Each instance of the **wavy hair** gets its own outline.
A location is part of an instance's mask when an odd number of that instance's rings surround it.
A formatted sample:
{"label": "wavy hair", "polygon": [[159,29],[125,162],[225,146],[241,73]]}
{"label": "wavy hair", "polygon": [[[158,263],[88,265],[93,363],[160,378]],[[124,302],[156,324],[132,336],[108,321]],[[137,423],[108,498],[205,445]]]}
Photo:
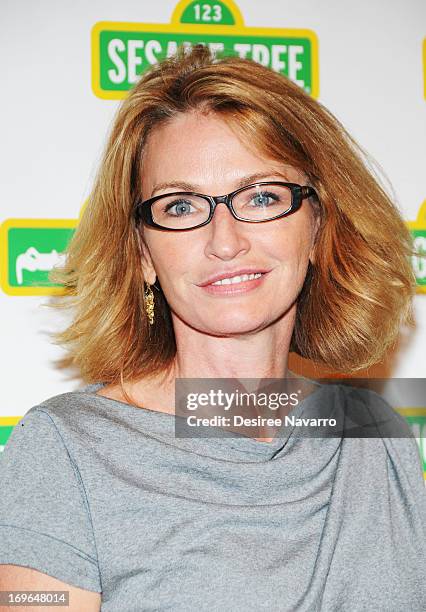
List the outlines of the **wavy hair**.
{"label": "wavy hair", "polygon": [[339,372],[349,374],[377,363],[396,340],[403,323],[413,324],[412,297],[415,292],[415,280],[410,261],[413,250],[412,239],[399,211],[369,166],[368,157],[336,118],[289,79],[253,61],[236,57],[215,57],[204,45],[197,45],[191,50],[179,49],[176,55],[155,65],[142,76],[118,109],[88,203],[67,250],[64,265],[51,272],[50,279],[64,285],[64,297],[54,300],[51,306],[72,309],[73,319],[66,329],[54,335],[55,342],[67,348],[66,355],[57,362],[60,367],[75,367],[85,382],[121,383],[166,372],[177,352],[169,307],[161,290],[156,293],[155,324],[149,327],[144,308],[144,280],[141,263],[141,243],[144,234],[134,225],[133,210],[141,195],[143,176],[141,166],[145,144],[151,131],[183,112],[215,113],[224,118],[246,144],[256,143],[256,150],[303,171],[318,194],[320,222],[316,240],[314,264],[310,264],[298,301],[296,320],[289,350]]}

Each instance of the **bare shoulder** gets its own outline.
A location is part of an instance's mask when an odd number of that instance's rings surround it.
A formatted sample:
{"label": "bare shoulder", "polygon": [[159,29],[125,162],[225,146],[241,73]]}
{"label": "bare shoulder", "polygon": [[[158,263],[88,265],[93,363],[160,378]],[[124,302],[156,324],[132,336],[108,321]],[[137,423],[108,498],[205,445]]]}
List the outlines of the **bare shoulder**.
{"label": "bare shoulder", "polygon": [[[98,592],[91,591],[77,587],[61,581],[49,575],[32,568],[10,564],[0,564],[0,591],[33,591],[37,590],[48,591],[69,591],[69,605],[66,611],[73,612],[81,612],[82,609],[86,612],[99,612],[101,605],[101,594]],[[35,606],[18,606],[21,611],[32,611]],[[43,606],[43,610],[48,611],[58,610],[58,606]],[[2,606],[2,610],[9,611],[15,610],[15,606]]]}

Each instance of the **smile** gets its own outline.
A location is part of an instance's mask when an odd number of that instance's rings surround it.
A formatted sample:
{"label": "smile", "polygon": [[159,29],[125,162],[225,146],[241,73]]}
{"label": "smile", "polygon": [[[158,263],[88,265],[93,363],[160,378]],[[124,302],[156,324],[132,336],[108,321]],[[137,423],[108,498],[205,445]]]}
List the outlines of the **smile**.
{"label": "smile", "polygon": [[260,273],[256,273],[252,274],[245,274],[228,278],[225,278],[217,281],[213,283],[210,284],[214,285],[224,285],[235,284],[240,283],[245,281],[254,280],[261,277],[263,275]]}
{"label": "smile", "polygon": [[242,274],[230,277],[223,278],[208,284],[199,286],[202,290],[211,296],[221,297],[236,297],[243,294],[254,291],[261,286],[265,282],[265,278],[268,276],[268,272],[258,272],[247,274]]}

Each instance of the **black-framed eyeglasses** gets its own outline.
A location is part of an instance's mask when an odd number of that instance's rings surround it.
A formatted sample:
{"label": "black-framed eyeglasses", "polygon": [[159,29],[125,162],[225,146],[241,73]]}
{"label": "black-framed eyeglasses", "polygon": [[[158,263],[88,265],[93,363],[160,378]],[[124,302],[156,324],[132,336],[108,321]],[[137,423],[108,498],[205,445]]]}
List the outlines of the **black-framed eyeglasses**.
{"label": "black-framed eyeglasses", "polygon": [[209,223],[212,219],[216,206],[220,203],[224,203],[235,219],[242,221],[256,223],[274,220],[286,216],[300,208],[303,199],[313,196],[317,197],[316,191],[312,187],[286,182],[269,181],[256,183],[242,187],[226,195],[220,196],[211,196],[194,192],[186,192],[182,191],[158,195],[137,204],[134,211],[136,223],[142,222],[152,227],[175,231],[183,231],[200,227]]}

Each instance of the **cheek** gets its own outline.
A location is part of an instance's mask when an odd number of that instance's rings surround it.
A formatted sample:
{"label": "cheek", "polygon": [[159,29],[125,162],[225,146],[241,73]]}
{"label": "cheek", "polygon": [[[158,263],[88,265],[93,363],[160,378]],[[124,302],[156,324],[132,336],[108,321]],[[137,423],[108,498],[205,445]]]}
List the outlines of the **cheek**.
{"label": "cheek", "polygon": [[190,242],[185,243],[182,241],[175,242],[168,239],[157,241],[149,246],[154,268],[165,292],[173,291],[174,287],[177,287],[184,277],[191,269],[198,258],[191,252]]}
{"label": "cheek", "polygon": [[295,266],[297,268],[305,262],[309,258],[310,246],[310,235],[306,232],[306,228],[302,233],[299,228],[288,226],[285,230],[270,232],[270,234],[264,238],[259,246],[266,253],[275,258],[280,260],[284,264]]}
{"label": "cheek", "polygon": [[304,233],[289,230],[272,236],[269,241],[264,243],[264,251],[269,257],[277,262],[279,273],[276,280],[281,284],[280,290],[289,292],[289,297],[299,291],[304,282],[306,275],[309,262],[310,248],[310,236]]}

